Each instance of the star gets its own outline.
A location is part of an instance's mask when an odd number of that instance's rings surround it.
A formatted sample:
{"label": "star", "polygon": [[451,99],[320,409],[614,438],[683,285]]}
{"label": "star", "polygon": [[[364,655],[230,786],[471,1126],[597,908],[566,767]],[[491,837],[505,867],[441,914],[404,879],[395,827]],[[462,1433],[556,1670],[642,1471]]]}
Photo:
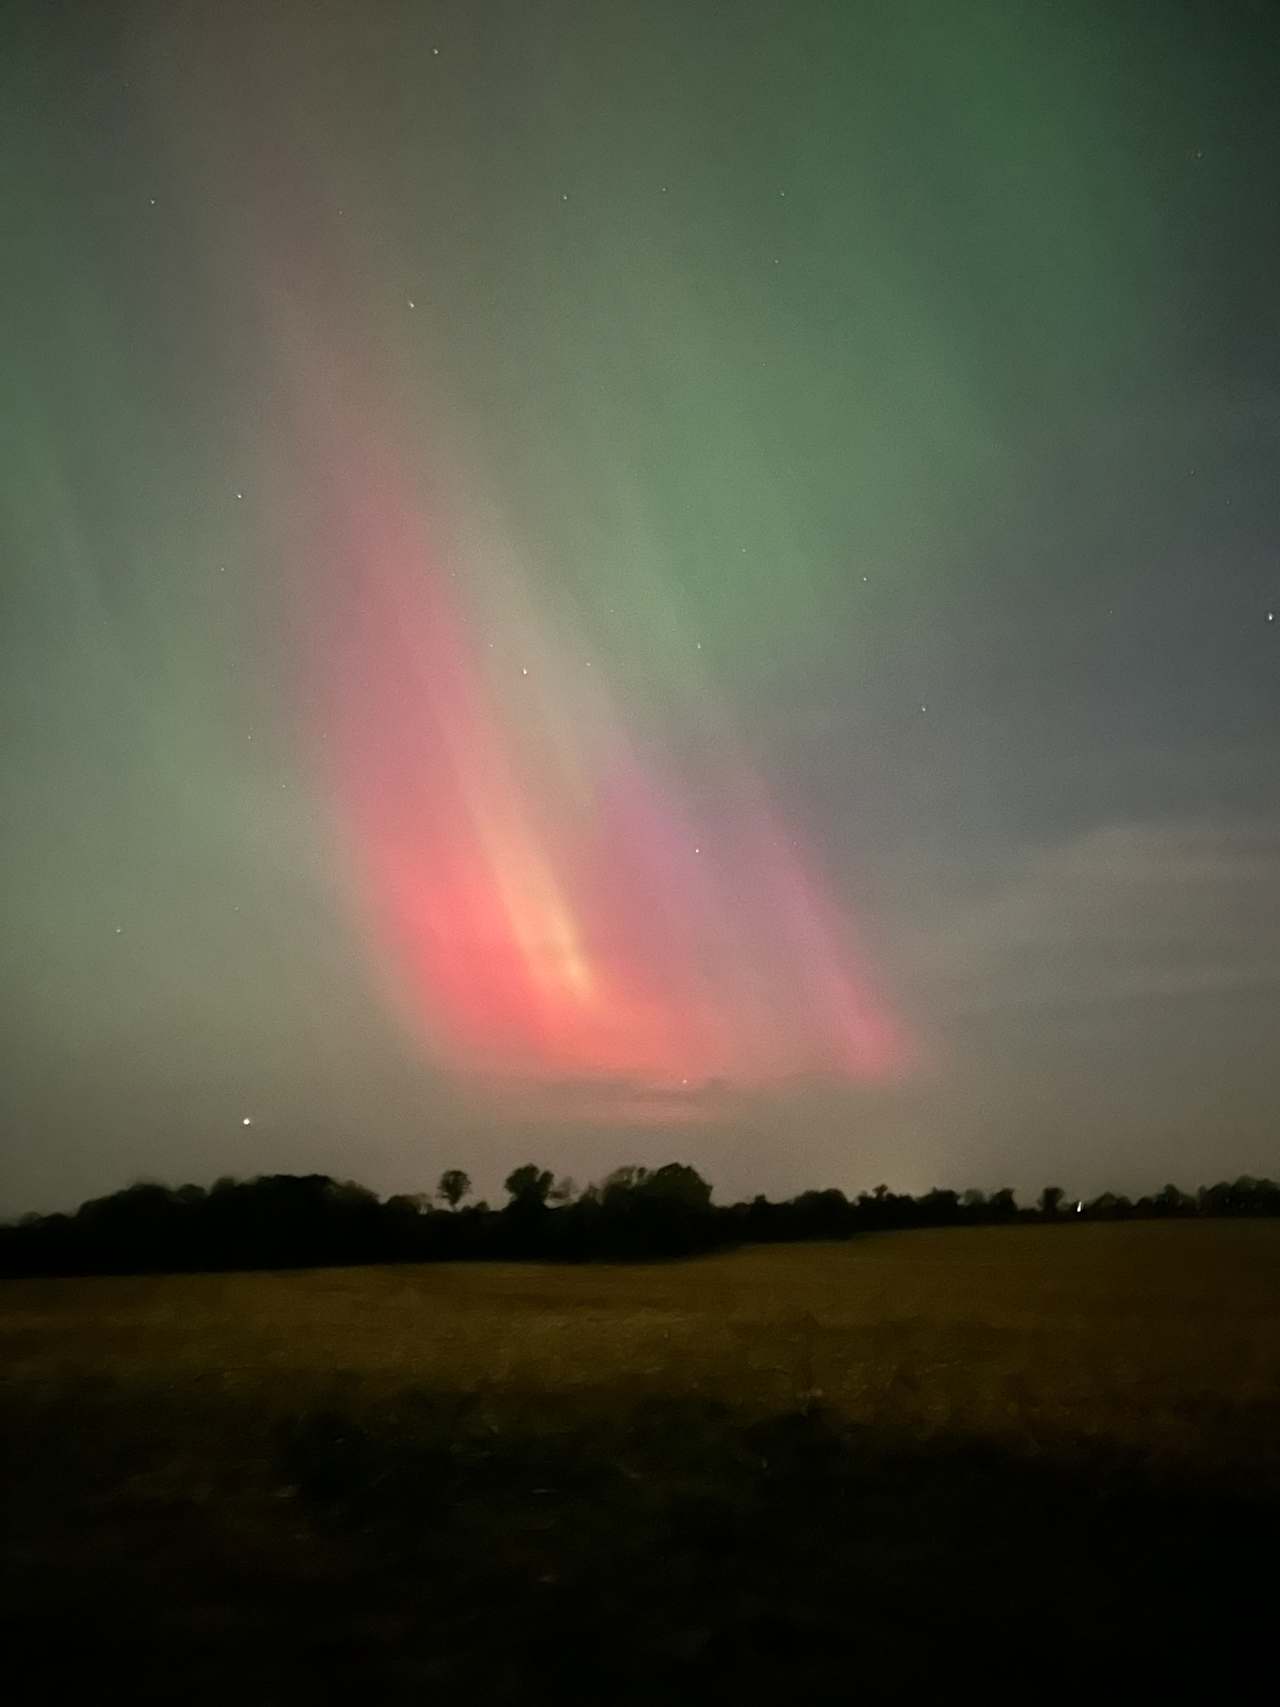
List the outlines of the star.
{"label": "star", "polygon": [[117,925],[114,929],[114,934],[119,935],[123,934],[123,927]]}
{"label": "star", "polygon": [[1268,611],[1266,614],[1266,621],[1269,623],[1274,623],[1276,619],[1276,615],[1274,611]]}
{"label": "star", "polygon": [[237,501],[242,501],[244,496],[242,491],[237,490],[235,494]]}
{"label": "star", "polygon": [[242,1119],[241,1124],[245,1127],[252,1125],[252,1117],[245,1115]]}
{"label": "star", "polygon": [[407,301],[407,305],[411,310],[416,308],[416,302],[410,297]]}

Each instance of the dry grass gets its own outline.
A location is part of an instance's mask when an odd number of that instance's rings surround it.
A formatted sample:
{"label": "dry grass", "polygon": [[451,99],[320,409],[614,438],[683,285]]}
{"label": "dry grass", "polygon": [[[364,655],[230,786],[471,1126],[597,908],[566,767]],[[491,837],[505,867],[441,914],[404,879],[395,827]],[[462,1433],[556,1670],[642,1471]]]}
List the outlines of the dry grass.
{"label": "dry grass", "polygon": [[497,1407],[549,1398],[596,1406],[656,1397],[717,1399],[762,1414],[789,1408],[815,1394],[847,1420],[926,1434],[943,1430],[1002,1441],[1101,1438],[1160,1459],[1232,1463],[1270,1479],[1280,1474],[1280,1223],[1222,1221],[930,1231],[887,1235],[841,1244],[767,1247],[663,1266],[446,1265],[301,1272],[12,1282],[0,1294],[0,1356],[6,1383],[47,1392],[89,1380],[170,1388],[188,1384],[293,1407],[334,1391],[373,1403],[406,1386],[484,1395]]}
{"label": "dry grass", "polygon": [[1280,1223],[1200,1222],[919,1232],[827,1245],[769,1247],[667,1266],[563,1268],[488,1265],[9,1283],[0,1292],[0,1440],[11,1573],[0,1620],[16,1700],[65,1696],[223,1707],[228,1695],[281,1707],[358,1698],[415,1705],[438,1690],[495,1703],[671,1703],[950,1700],[969,1656],[980,1652],[984,1699],[1055,1699],[1044,1646],[1071,1641],[1070,1694],[1083,1669],[1150,1694],[1196,1688],[1228,1700],[1268,1641],[1267,1543],[1280,1497]]}

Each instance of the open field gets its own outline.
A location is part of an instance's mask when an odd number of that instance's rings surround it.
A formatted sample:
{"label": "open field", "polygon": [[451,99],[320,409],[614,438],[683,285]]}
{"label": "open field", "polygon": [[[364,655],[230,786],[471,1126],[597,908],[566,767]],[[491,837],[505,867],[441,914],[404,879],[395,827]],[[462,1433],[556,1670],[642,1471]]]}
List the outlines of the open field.
{"label": "open field", "polygon": [[805,1700],[932,1698],[976,1646],[989,1695],[1040,1667],[1039,1698],[1054,1687],[1045,1654],[1070,1649],[1079,1665],[1223,1682],[1251,1653],[1275,1579],[1263,1538],[1280,1514],[1280,1222],[1206,1221],[899,1233],[834,1245],[775,1246],[664,1266],[561,1268],[488,1264],[259,1274],[7,1282],[0,1297],[10,1574],[8,1651],[32,1656],[42,1696],[60,1683],[154,1700],[414,1699],[441,1685],[489,1700],[770,1700],[783,1688]]}

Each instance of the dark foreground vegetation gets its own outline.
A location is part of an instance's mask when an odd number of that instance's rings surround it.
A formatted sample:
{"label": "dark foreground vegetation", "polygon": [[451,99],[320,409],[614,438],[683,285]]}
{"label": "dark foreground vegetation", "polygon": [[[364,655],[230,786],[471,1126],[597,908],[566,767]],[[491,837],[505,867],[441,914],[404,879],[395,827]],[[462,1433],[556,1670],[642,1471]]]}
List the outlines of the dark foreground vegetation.
{"label": "dark foreground vegetation", "polygon": [[472,1259],[625,1260],[678,1256],[747,1244],[847,1238],[863,1232],[1058,1221],[1280,1216],[1280,1184],[1246,1177],[1187,1193],[1172,1185],[1135,1201],[1108,1192],[1086,1203],[1066,1202],[1061,1187],[1046,1187],[1034,1208],[1019,1208],[1013,1190],[933,1190],[916,1198],[881,1186],[850,1199],[839,1189],[810,1190],[782,1203],[761,1197],[727,1206],[711,1204],[712,1187],[691,1167],[673,1162],[656,1170],[627,1166],[581,1191],[531,1163],[514,1170],[504,1182],[508,1200],[502,1209],[466,1204],[472,1188],[464,1171],[446,1170],[435,1193],[383,1198],[357,1184],[320,1175],[269,1175],[242,1182],[226,1177],[210,1188],[142,1183],[83,1204],[75,1214],[32,1215],[0,1229],[0,1276],[219,1270]]}
{"label": "dark foreground vegetation", "polygon": [[371,1423],[332,1407],[282,1420],[267,1434],[257,1413],[222,1402],[202,1409],[196,1427],[167,1394],[140,1413],[104,1394],[67,1393],[62,1414],[3,1442],[25,1467],[10,1506],[13,1572],[4,1611],[10,1699],[262,1704],[463,1699],[495,1703],[749,1703],[977,1699],[1235,1699],[1273,1673],[1275,1501],[1152,1481],[1126,1456],[1096,1448],[1075,1457],[1036,1458],[957,1438],[923,1447],[850,1426],[817,1408],[751,1421],[718,1404],[693,1400],[642,1405],[616,1428],[584,1427],[572,1411],[534,1431],[487,1429],[457,1396],[410,1388]]}
{"label": "dark foreground vegetation", "polygon": [[760,1247],[659,1266],[429,1265],[263,1273],[12,1280],[0,1295],[0,1445],[6,1574],[0,1613],[7,1699],[309,1707],[314,1703],[685,1704],[1254,1700],[1269,1698],[1274,1678],[1274,1533],[1280,1514],[1280,1226],[1257,1220],[927,1231],[825,1244]]}

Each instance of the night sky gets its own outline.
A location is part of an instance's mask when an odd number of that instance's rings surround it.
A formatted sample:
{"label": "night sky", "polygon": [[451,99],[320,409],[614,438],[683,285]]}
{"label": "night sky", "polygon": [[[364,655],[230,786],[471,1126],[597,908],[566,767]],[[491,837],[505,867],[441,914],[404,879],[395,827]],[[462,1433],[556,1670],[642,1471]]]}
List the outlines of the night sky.
{"label": "night sky", "polygon": [[425,1189],[456,1163],[488,1194],[524,1159],[588,1180],[623,1162],[691,1161],[728,1197],[817,1186],[1147,1188],[1278,1170],[1280,1116],[1280,10],[1239,0],[780,0],[63,4],[46,0],[0,13],[2,755],[5,1049],[0,1212],[62,1207],[137,1179],[323,1170],[387,1191]]}

